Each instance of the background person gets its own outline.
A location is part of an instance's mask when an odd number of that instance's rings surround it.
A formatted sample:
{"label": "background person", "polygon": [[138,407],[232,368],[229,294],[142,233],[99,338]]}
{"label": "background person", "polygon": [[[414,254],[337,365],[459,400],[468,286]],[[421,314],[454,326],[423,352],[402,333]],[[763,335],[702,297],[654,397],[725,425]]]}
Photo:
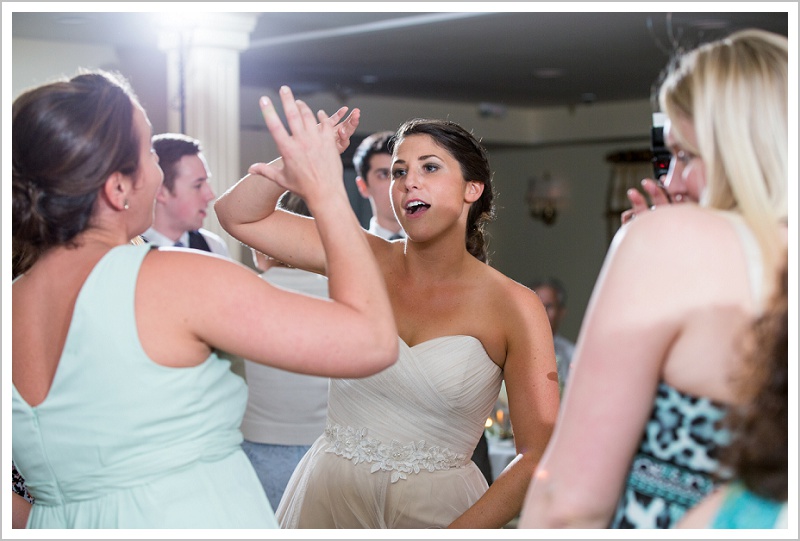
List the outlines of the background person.
{"label": "background person", "polygon": [[152,145],[159,158],[159,164],[164,172],[164,180],[156,196],[156,204],[153,224],[143,235],[147,242],[157,246],[169,246],[188,247],[218,254],[230,258],[228,247],[220,236],[201,227],[207,215],[208,204],[216,197],[208,181],[211,175],[199,141],[186,135],[174,133],[166,133],[154,136]]}
{"label": "background person", "polygon": [[543,304],[547,313],[553,335],[553,339],[558,370],[559,384],[562,393],[567,380],[575,346],[573,342],[562,336],[559,332],[561,322],[566,314],[566,305],[567,295],[566,288],[560,280],[551,277],[547,279],[538,279],[532,282],[530,287],[539,297]]}
{"label": "background person", "polygon": [[355,181],[361,196],[369,200],[372,214],[368,231],[387,240],[392,240],[405,238],[405,234],[396,218],[390,197],[391,173],[390,174],[392,155],[389,144],[395,132],[387,131],[372,134],[364,139],[356,149],[353,158],[353,164],[357,175]]}

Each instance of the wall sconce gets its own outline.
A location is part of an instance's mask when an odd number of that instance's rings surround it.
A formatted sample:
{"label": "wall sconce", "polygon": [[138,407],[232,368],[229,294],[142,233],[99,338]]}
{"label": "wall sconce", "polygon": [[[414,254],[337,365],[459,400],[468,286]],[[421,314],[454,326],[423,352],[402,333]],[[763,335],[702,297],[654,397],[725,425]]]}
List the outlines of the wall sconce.
{"label": "wall sconce", "polygon": [[559,179],[551,176],[549,172],[545,171],[540,177],[534,176],[530,177],[528,181],[528,186],[525,199],[527,204],[530,216],[534,219],[540,220],[547,225],[552,225],[556,220],[561,210],[563,210],[563,205],[565,198],[565,184]]}

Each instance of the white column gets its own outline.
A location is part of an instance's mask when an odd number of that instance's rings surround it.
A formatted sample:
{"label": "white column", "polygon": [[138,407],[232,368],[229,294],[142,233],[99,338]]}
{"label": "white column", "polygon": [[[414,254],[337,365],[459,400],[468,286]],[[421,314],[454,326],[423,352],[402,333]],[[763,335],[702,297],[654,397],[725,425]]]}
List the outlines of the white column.
{"label": "white column", "polygon": [[[239,53],[250,45],[250,33],[256,25],[258,14],[244,13],[207,13],[186,13],[173,28],[165,28],[161,31],[159,47],[167,53],[168,74],[167,79],[169,100],[168,129],[172,132],[181,132],[181,101],[184,113],[183,133],[200,140],[211,171],[210,185],[218,196],[243,175],[240,170],[240,86]],[[228,244],[232,257],[239,260],[241,252],[240,245],[221,228],[213,210],[205,220],[204,227],[221,235]]]}

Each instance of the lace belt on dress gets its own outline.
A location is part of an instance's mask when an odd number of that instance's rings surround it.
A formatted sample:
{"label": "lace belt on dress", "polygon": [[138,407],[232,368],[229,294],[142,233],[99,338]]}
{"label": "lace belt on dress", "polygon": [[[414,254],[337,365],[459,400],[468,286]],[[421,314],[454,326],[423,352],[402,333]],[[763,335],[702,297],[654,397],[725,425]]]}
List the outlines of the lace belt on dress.
{"label": "lace belt on dress", "polygon": [[394,440],[388,445],[374,438],[367,437],[367,428],[356,428],[327,423],[325,433],[329,446],[325,451],[351,460],[355,465],[363,462],[372,463],[371,474],[380,471],[391,471],[391,483],[407,479],[407,474],[417,474],[424,470],[431,472],[453,468],[463,468],[467,457],[463,454],[459,454],[438,446],[429,446],[422,440],[405,444]]}

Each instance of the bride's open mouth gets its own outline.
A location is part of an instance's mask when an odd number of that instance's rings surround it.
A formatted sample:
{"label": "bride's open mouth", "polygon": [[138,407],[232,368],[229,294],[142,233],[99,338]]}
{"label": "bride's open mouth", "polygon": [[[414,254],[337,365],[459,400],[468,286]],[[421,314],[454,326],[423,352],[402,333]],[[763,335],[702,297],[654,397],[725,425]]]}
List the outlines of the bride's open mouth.
{"label": "bride's open mouth", "polygon": [[432,206],[420,200],[413,200],[406,203],[405,210],[408,216],[414,215],[420,213],[425,213],[423,212]]}

